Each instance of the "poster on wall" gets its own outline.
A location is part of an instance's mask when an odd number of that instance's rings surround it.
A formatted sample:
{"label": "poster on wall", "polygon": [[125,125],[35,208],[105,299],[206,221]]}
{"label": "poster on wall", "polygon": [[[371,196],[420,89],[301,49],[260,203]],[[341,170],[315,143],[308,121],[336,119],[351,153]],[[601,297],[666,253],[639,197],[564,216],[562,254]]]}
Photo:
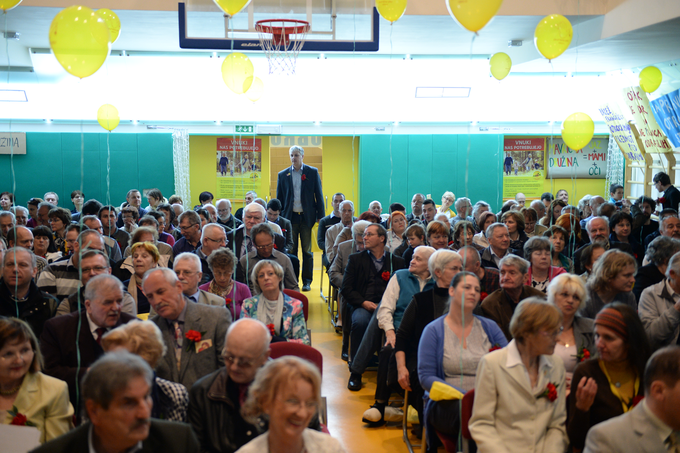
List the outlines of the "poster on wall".
{"label": "poster on wall", "polygon": [[647,94],[638,87],[629,87],[623,89],[625,105],[629,108],[634,120],[646,152],[657,153],[663,153],[672,152],[672,147],[670,143],[656,121],[650,106]]}
{"label": "poster on wall", "polygon": [[639,148],[635,137],[628,122],[620,110],[615,103],[607,103],[602,105],[598,109],[605,121],[610,131],[611,137],[612,135],[622,151],[626,160],[630,162],[643,162],[644,158],[642,152]]}
{"label": "poster on wall", "polygon": [[594,137],[587,146],[580,150],[574,150],[568,147],[561,138],[546,139],[548,148],[547,159],[547,177],[556,179],[563,178],[594,179],[606,179],[606,175],[608,152],[607,153],[609,139],[605,137]]}
{"label": "poster on wall", "polygon": [[680,89],[679,89],[651,101],[651,105],[657,122],[675,148],[680,148]]}
{"label": "poster on wall", "polygon": [[262,148],[261,139],[236,137],[217,137],[216,142],[216,157],[217,191],[216,198],[244,199],[246,192],[253,190],[257,192],[260,188],[262,176]]}
{"label": "poster on wall", "polygon": [[543,192],[543,185],[545,177],[545,165],[544,161],[546,137],[504,137],[503,174],[503,199],[513,198],[518,191],[524,193],[527,199],[540,197]]}

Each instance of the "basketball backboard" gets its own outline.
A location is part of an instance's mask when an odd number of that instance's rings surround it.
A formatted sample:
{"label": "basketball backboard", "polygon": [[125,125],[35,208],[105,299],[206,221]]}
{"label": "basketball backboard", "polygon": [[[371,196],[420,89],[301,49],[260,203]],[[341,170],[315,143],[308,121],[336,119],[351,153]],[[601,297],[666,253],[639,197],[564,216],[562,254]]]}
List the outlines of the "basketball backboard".
{"label": "basketball backboard", "polygon": [[258,51],[262,50],[255,26],[256,21],[267,19],[295,19],[309,22],[310,30],[301,49],[302,52],[377,52],[379,48],[379,14],[370,2],[354,2],[363,4],[341,6],[339,0],[286,0],[285,5],[275,0],[253,0],[247,7],[232,18],[227,18],[212,0],[188,0],[178,4],[180,48],[188,49]]}

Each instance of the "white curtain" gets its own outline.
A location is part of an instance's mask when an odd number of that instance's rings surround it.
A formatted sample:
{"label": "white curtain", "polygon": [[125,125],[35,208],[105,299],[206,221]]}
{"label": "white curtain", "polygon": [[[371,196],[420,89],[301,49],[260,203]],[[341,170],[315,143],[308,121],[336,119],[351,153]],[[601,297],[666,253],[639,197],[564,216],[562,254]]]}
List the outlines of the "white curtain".
{"label": "white curtain", "polygon": [[189,135],[187,129],[173,129],[173,157],[175,188],[175,194],[181,197],[184,203],[185,209],[191,209],[190,177],[189,154]]}

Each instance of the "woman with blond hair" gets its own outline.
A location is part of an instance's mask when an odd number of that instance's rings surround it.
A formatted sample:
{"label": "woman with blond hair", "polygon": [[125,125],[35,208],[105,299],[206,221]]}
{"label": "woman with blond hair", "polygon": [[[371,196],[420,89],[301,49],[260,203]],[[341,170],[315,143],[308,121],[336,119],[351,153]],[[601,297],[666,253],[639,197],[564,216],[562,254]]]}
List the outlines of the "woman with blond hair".
{"label": "woman with blond hair", "polygon": [[[160,330],[156,324],[150,321],[134,321],[115,328],[104,335],[101,341],[101,346],[105,352],[111,352],[121,348],[139,356],[147,362],[154,371],[160,359],[165,355],[166,347]],[[172,421],[187,422],[188,392],[183,385],[160,378],[155,376],[151,392],[153,403],[151,417]]]}
{"label": "woman with blond hair", "polygon": [[318,410],[321,402],[321,375],[314,365],[302,359],[292,356],[285,356],[269,362],[258,371],[254,381],[248,389],[248,397],[242,408],[243,417],[254,425],[259,425],[261,417],[268,421],[268,431],[254,439],[239,449],[236,453],[343,453],[344,449],[338,441],[329,435],[308,428],[309,423]]}
{"label": "woman with blond hair", "polygon": [[442,204],[438,207],[437,214],[445,214],[449,218],[455,217],[456,214],[450,209],[454,204],[456,198],[454,194],[450,191],[446,191],[442,196]]}
{"label": "woman with blond hair", "polygon": [[596,314],[607,304],[614,302],[620,302],[637,310],[637,302],[632,290],[635,283],[635,275],[637,271],[637,263],[634,257],[627,253],[617,249],[611,249],[603,254],[594,265],[592,273],[588,280],[587,286],[588,292],[588,300],[582,312],[583,316],[594,319]]}
{"label": "woman with blond hair", "polygon": [[150,242],[137,242],[131,246],[131,255],[134,272],[130,278],[123,282],[127,290],[136,302],[138,314],[149,313],[151,307],[142,289],[142,279],[147,271],[158,266],[160,255],[155,245]]}
{"label": "woman with blond hair", "polygon": [[395,211],[390,214],[387,225],[388,229],[387,233],[386,250],[389,251],[393,251],[400,247],[404,240],[404,233],[407,226],[407,222],[405,214],[400,211]]}

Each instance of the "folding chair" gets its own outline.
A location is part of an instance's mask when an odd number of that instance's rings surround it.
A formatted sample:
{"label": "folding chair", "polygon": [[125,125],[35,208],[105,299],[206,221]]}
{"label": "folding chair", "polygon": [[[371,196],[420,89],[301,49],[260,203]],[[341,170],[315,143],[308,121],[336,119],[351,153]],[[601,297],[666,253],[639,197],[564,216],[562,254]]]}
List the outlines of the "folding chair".
{"label": "folding chair", "polygon": [[403,435],[403,439],[410,453],[414,453],[414,448],[421,448],[424,453],[426,449],[426,445],[424,428],[423,426],[422,440],[420,444],[412,444],[412,443],[409,437],[408,428],[408,410],[409,406],[408,399],[409,394],[408,390],[405,390],[404,399],[403,412],[402,427]]}

